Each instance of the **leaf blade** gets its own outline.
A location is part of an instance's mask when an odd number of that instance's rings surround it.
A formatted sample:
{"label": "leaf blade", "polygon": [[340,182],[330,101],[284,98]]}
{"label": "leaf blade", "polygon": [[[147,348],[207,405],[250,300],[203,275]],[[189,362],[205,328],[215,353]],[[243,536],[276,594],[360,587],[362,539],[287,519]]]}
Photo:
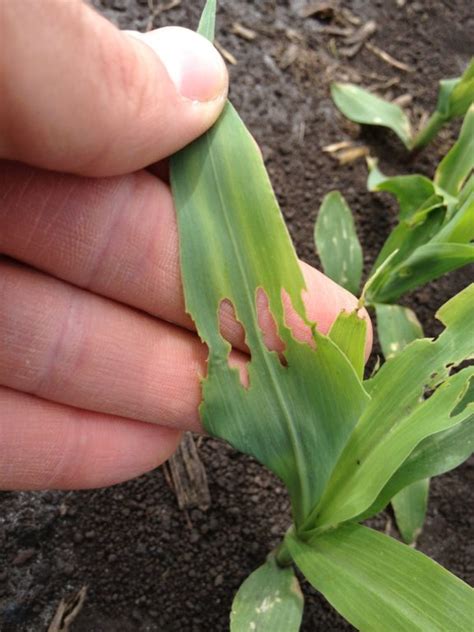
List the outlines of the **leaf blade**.
{"label": "leaf blade", "polygon": [[412,136],[409,118],[399,106],[384,100],[353,84],[332,83],[331,88],[331,93],[333,100],[340,111],[348,118],[354,122],[386,127],[392,130],[404,144],[409,149]]}
{"label": "leaf blade", "polygon": [[[300,268],[257,147],[232,106],[227,104],[221,117],[210,131],[173,157],[171,163],[171,181],[178,219],[182,276],[187,310],[194,320],[200,336],[209,348],[208,375],[202,382],[203,396],[200,412],[204,427],[212,434],[225,439],[238,449],[255,457],[278,475],[289,488],[296,524],[301,523],[316,502],[348,437],[369,398],[346,356],[331,340],[313,330],[316,349],[295,340],[286,324],[282,291],[287,293],[296,312],[306,321],[302,293],[304,282]],[[252,359],[248,366],[249,388],[242,387],[236,371],[227,365],[230,346],[220,333],[218,316],[220,304],[225,298],[233,304],[237,318],[244,328]],[[277,354],[268,350],[258,323],[256,295],[260,287],[264,292],[285,348],[286,367],[282,365]],[[340,384],[334,380],[330,368],[342,378]]]}
{"label": "leaf blade", "polygon": [[474,105],[472,105],[467,112],[458,139],[437,167],[434,180],[437,185],[445,190],[453,196],[457,196],[462,188],[464,182],[474,168]]}
{"label": "leaf blade", "polygon": [[411,309],[398,305],[377,304],[375,305],[378,335],[384,357],[387,359],[395,355],[399,352],[415,339],[423,337],[423,331],[420,323],[417,318],[415,313]]}
{"label": "leaf blade", "polygon": [[408,544],[414,543],[421,532],[425,518],[428,502],[429,487],[430,483],[429,479],[422,479],[411,484],[403,489],[394,496],[391,501],[396,520],[397,526],[404,542]]}
{"label": "leaf blade", "polygon": [[362,379],[364,370],[365,360],[365,346],[367,327],[365,319],[358,316],[357,312],[348,313],[343,310],[334,322],[329,333],[329,337],[344,353],[354,368],[359,378]]}
{"label": "leaf blade", "polygon": [[363,632],[373,632],[379,630],[425,632],[429,630],[440,632],[469,629],[474,616],[474,593],[470,587],[432,560],[421,553],[382,534],[357,524],[347,524],[318,536],[307,544],[294,537],[287,537],[288,548],[295,562],[306,577],[350,623]]}
{"label": "leaf blade", "polygon": [[280,568],[275,561],[274,557],[270,557],[264,564],[257,569],[243,582],[234,598],[231,611],[230,628],[231,632],[298,632],[302,618],[303,608],[303,596],[292,567]]}
{"label": "leaf blade", "polygon": [[314,231],[314,236],[317,252],[320,258],[324,271],[328,276],[354,294],[357,294],[359,290],[363,264],[362,249],[356,233],[354,221],[351,211],[342,195],[337,191],[333,191],[325,196],[319,211]]}
{"label": "leaf blade", "polygon": [[[474,304],[474,283],[448,302],[439,311],[437,316],[445,325],[445,331],[433,342],[426,339],[416,340],[384,364],[374,377],[364,382],[371,396],[371,400],[351,436],[339,460],[319,505],[311,514],[312,525],[330,525],[351,519],[363,512],[373,503],[386,483],[420,442],[430,435],[461,423],[471,412],[467,407],[458,415],[454,415],[457,404],[469,389],[471,377],[474,367],[469,367],[445,380],[449,372],[447,365],[455,364],[474,356],[474,341],[471,335],[471,316]],[[426,386],[432,389],[441,384],[429,399],[419,402]]]}
{"label": "leaf blade", "polygon": [[200,34],[213,43],[215,36],[215,23],[217,8],[217,0],[207,0],[201,16],[197,31]]}

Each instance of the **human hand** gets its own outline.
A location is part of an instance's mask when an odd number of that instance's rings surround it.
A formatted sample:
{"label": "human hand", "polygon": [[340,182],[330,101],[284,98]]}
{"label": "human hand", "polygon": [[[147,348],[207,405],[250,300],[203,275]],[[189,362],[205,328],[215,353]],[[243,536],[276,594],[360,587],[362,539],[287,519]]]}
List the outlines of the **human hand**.
{"label": "human hand", "polygon": [[[199,430],[200,375],[205,375],[206,348],[201,344],[185,311],[179,269],[177,228],[169,185],[144,167],[162,160],[200,135],[216,120],[226,99],[227,81],[225,66],[215,49],[196,33],[178,28],[160,29],[138,39],[122,33],[79,1],[0,0],[0,95],[0,267],[0,489],[80,488],[108,485],[133,477],[160,464],[175,450],[182,429]],[[355,299],[315,270],[302,264],[308,288],[306,300],[308,315],[325,332],[342,308],[354,309]],[[233,363],[245,365],[245,345],[239,328],[229,312],[223,316],[223,332],[233,344]]]}

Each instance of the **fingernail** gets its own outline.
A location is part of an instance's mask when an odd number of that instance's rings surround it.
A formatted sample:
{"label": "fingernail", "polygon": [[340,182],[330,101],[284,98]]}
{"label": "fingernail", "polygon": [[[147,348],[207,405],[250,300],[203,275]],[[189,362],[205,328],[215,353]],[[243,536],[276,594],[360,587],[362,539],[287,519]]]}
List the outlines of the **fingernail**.
{"label": "fingernail", "polygon": [[228,78],[226,66],[220,54],[210,42],[195,32],[179,27],[166,27],[143,34],[132,34],[153,49],[160,59],[180,94],[185,98],[195,101],[205,102],[213,100],[226,95],[228,84]]}

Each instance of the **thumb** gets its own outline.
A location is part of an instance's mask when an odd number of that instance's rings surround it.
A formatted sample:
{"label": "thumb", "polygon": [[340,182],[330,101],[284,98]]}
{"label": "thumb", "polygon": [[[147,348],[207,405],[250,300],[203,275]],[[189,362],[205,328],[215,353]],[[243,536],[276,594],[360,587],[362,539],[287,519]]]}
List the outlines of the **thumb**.
{"label": "thumb", "polygon": [[122,32],[80,1],[36,0],[0,0],[0,37],[2,53],[0,65],[0,157],[22,161],[45,168],[95,176],[116,175],[136,170],[170,155],[203,133],[217,118],[225,102],[228,80],[224,62],[212,44],[196,33],[183,28],[169,27],[142,35]]}

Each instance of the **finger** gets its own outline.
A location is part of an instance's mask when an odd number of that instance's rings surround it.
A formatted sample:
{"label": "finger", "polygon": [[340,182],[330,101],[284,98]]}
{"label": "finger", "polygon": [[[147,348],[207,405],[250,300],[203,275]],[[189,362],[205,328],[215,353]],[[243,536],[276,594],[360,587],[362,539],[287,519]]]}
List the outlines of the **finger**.
{"label": "finger", "polygon": [[192,31],[175,27],[160,29],[137,38],[120,31],[81,1],[59,2],[55,0],[18,0],[0,3],[0,40],[3,46],[0,61],[0,156],[35,164],[50,169],[98,176],[131,172],[168,156],[204,132],[217,118],[225,102],[228,80],[224,62],[211,43]]}
{"label": "finger", "polygon": [[[176,215],[169,187],[146,172],[140,172],[129,176],[97,180],[58,175],[13,163],[4,163],[0,176],[0,245],[1,252],[85,289],[121,302],[178,325],[192,329],[193,325],[185,311],[180,271]],[[356,298],[309,265],[301,264],[307,287],[305,300],[308,316],[324,334],[342,309],[350,311],[356,308]],[[222,319],[223,334],[236,348],[245,349],[243,333],[233,318],[231,310],[225,310]],[[288,320],[298,338],[303,325],[289,309]],[[370,351],[372,337],[370,323],[366,350]]]}
{"label": "finger", "polygon": [[180,437],[179,432],[159,426],[80,410],[45,401],[33,396],[0,387],[0,489],[45,489],[49,488],[72,489],[108,486],[137,476],[158,466],[170,456],[176,448]]}
{"label": "finger", "polygon": [[[3,261],[0,265],[0,332],[0,384],[9,388],[29,393],[45,399],[88,410],[184,429],[201,430],[198,409],[201,400],[200,379],[206,372],[207,349],[195,334],[57,280],[30,269]],[[242,355],[234,351],[234,357],[242,357],[241,364],[246,365]]]}

